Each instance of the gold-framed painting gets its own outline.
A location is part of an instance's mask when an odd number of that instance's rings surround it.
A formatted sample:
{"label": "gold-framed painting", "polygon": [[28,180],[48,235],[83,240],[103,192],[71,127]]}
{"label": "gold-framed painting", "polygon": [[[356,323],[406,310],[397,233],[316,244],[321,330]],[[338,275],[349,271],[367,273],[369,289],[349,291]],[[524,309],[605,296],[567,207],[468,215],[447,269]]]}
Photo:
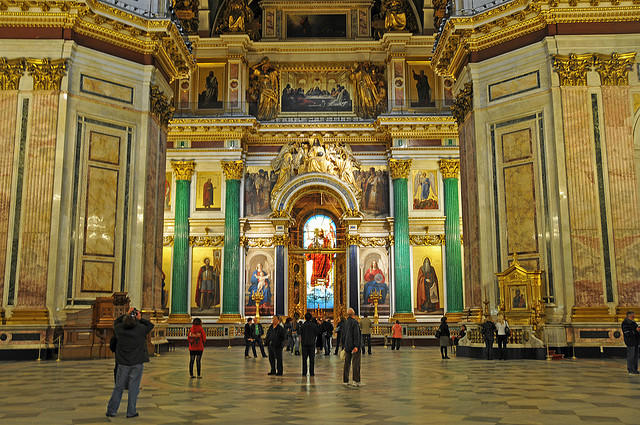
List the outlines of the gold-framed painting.
{"label": "gold-framed painting", "polygon": [[280,72],[280,84],[281,96],[280,111],[282,115],[293,114],[306,114],[310,115],[321,114],[330,114],[353,115],[354,97],[353,85],[349,77],[349,69],[345,66],[330,66],[326,65],[318,66],[304,65],[294,66],[283,67]]}
{"label": "gold-framed painting", "polygon": [[439,207],[437,172],[436,170],[412,170],[412,181],[413,185],[412,190],[412,204],[414,210],[431,210],[440,208]]}
{"label": "gold-framed painting", "polygon": [[444,313],[444,288],[443,271],[442,248],[439,244],[432,246],[416,246],[412,247],[413,257],[413,285],[415,298],[414,299],[414,315],[440,315]]}
{"label": "gold-framed painting", "polygon": [[225,75],[225,63],[198,63],[198,82],[197,87],[198,109],[222,109],[226,84]]}
{"label": "gold-framed painting", "polygon": [[168,310],[170,303],[171,290],[172,274],[172,254],[173,246],[163,246],[162,255],[162,278],[161,301],[161,307],[168,312]]}
{"label": "gold-framed painting", "polygon": [[196,174],[196,211],[220,211],[221,207],[222,181],[222,172],[204,172]]}
{"label": "gold-framed painting", "polygon": [[166,172],[165,185],[164,211],[171,211],[171,207],[172,187],[172,172]]}
{"label": "gold-framed painting", "polygon": [[429,61],[422,62],[409,62],[409,72],[407,76],[407,80],[409,88],[409,103],[412,108],[431,108],[436,106],[437,93],[436,90],[436,80],[435,73]]}
{"label": "gold-framed painting", "polygon": [[244,306],[245,312],[245,316],[253,316],[256,312],[256,302],[254,298],[254,294],[259,294],[261,298],[258,304],[260,309],[260,316],[271,316],[274,314],[275,294],[275,249],[269,249],[252,248],[247,251],[245,263],[246,267],[245,274]]}
{"label": "gold-framed painting", "polygon": [[254,217],[267,216],[271,211],[271,192],[277,181],[277,176],[271,167],[267,166],[263,167],[255,166],[250,166],[245,168],[245,179],[244,183],[245,197],[245,215],[248,217]]}
{"label": "gold-framed painting", "polygon": [[368,248],[361,248],[359,255],[360,273],[360,283],[359,287],[360,301],[360,315],[373,317],[375,312],[375,304],[372,295],[379,297],[378,302],[378,316],[388,316],[390,312],[389,264],[389,257],[386,247],[370,247]]}
{"label": "gold-framed painting", "polygon": [[387,166],[367,166],[363,164],[360,170],[354,170],[354,177],[356,181],[356,185],[362,190],[362,196],[360,209],[366,216],[381,217],[388,216],[390,211],[389,204],[389,175]]}
{"label": "gold-framed painting", "polygon": [[218,248],[204,247],[193,247],[192,252],[191,305],[191,315],[201,315],[218,316],[220,313],[221,299],[221,291],[222,249]]}

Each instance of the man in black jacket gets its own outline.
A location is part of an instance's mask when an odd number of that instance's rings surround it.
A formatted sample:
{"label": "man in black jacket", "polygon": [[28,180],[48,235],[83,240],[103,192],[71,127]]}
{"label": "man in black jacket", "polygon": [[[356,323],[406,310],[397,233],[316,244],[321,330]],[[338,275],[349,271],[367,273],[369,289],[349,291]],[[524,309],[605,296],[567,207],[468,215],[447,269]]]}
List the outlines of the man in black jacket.
{"label": "man in black jacket", "polygon": [[[259,322],[259,317],[256,317],[255,320],[254,331],[255,329],[255,340],[260,349],[262,357],[267,357],[267,354],[265,352],[264,345],[262,339],[262,335],[264,335],[264,332],[263,327]],[[254,349],[255,351],[255,347],[254,345]]]}
{"label": "man in black jacket", "polygon": [[253,318],[249,317],[246,324],[244,329],[245,349],[245,358],[249,358],[249,348],[251,348],[253,352],[254,357],[257,357],[257,354],[255,344],[255,326],[253,323]]}
{"label": "man in black jacket", "polygon": [[331,319],[327,317],[323,323],[321,327],[325,356],[330,355],[331,349],[331,341],[334,329],[331,323]]}
{"label": "man in black jacket", "polygon": [[635,321],[635,311],[628,311],[621,325],[624,337],[624,341],[627,347],[627,369],[630,374],[639,374],[638,367],[638,360],[640,336],[640,329]]}
{"label": "man in black jacket", "polygon": [[282,325],[278,316],[274,316],[273,319],[272,324],[268,329],[265,342],[268,346],[269,358],[271,369],[268,375],[275,375],[279,376],[283,375],[283,362],[282,355],[283,345],[286,338],[286,333]]}
{"label": "man in black jacket", "polygon": [[299,330],[302,347],[302,376],[307,376],[307,357],[309,360],[309,372],[310,376],[314,376],[315,352],[315,347],[317,338],[320,332],[320,328],[309,312],[305,313],[305,322],[301,325]]}
{"label": "man in black jacket", "polygon": [[492,346],[494,342],[495,336],[497,329],[494,322],[492,321],[492,317],[488,316],[484,324],[482,324],[481,333],[484,339],[487,352],[487,360],[492,360]]}
{"label": "man in black jacket", "polygon": [[346,321],[343,317],[341,317],[335,328],[336,336],[337,336],[336,340],[336,344],[335,351],[334,355],[337,355],[339,350],[340,345],[342,340],[342,332],[344,325]]}
{"label": "man in black jacket", "polygon": [[128,384],[128,395],[127,418],[138,416],[136,405],[140,387],[140,383],[143,371],[143,363],[149,361],[146,338],[153,328],[154,324],[141,317],[141,313],[132,307],[127,314],[122,315],[114,321],[114,332],[117,339],[117,344],[115,353],[117,366],[116,382],[107,407],[106,417],[114,417],[118,410],[124,389]]}
{"label": "man in black jacket", "polygon": [[343,373],[343,385],[349,385],[349,374],[352,362],[353,364],[353,386],[365,386],[360,381],[361,352],[360,347],[362,346],[361,333],[360,327],[358,322],[355,318],[355,312],[352,307],[347,310],[348,319],[342,323],[342,344],[345,351],[345,355]]}

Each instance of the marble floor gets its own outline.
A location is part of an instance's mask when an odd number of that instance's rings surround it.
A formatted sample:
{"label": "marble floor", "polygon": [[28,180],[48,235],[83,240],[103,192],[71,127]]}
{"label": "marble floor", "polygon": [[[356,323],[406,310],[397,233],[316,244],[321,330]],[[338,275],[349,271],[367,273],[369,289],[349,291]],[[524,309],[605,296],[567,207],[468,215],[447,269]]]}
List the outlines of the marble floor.
{"label": "marble floor", "polygon": [[261,358],[244,359],[241,348],[207,348],[203,358],[203,379],[189,379],[187,370],[188,352],[184,347],[154,358],[145,367],[138,407],[140,417],[126,420],[126,393],[116,418],[108,418],[103,415],[112,389],[113,360],[45,362],[0,362],[1,395],[0,424],[99,424],[103,423],[180,424],[419,424],[571,424],[575,423],[610,424],[622,423],[637,424],[640,416],[640,375],[628,375],[622,359],[603,360],[523,361],[512,360],[505,362],[458,358],[445,361],[441,359],[437,348],[404,348],[398,352],[374,346],[374,354],[363,359],[363,380],[368,386],[360,388],[341,386],[341,363],[336,355],[316,357],[316,377],[301,377],[300,358],[285,353],[285,374],[281,377],[267,376],[268,360]]}

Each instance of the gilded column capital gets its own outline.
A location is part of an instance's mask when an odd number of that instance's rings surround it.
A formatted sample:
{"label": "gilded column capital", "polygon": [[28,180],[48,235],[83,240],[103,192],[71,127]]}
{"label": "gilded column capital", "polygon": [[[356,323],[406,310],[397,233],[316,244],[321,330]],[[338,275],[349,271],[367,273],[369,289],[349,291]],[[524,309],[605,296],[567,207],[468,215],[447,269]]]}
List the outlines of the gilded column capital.
{"label": "gilded column capital", "polygon": [[458,93],[451,107],[452,114],[456,121],[458,125],[462,125],[464,121],[467,114],[468,113],[473,110],[473,84],[469,82],[464,84],[464,88]]}
{"label": "gilded column capital", "polygon": [[171,165],[175,174],[177,180],[185,180],[190,181],[195,169],[195,161],[171,161]]}
{"label": "gilded column capital", "polygon": [[175,109],[173,105],[171,105],[170,99],[161,91],[160,91],[158,86],[152,85],[150,88],[150,112],[158,117],[163,126],[167,126],[169,121],[172,117],[174,113]]}
{"label": "gilded column capital", "polygon": [[236,161],[221,161],[221,165],[225,175],[225,180],[241,180],[243,176],[244,168],[244,160],[238,160]]}
{"label": "gilded column capital", "polygon": [[437,162],[444,179],[453,178],[457,179],[459,175],[459,166],[460,162],[459,159],[442,159]]}
{"label": "gilded column capital", "polygon": [[26,67],[24,59],[16,59],[8,60],[5,58],[0,58],[0,90],[18,90],[20,79],[22,76]]}
{"label": "gilded column capital", "polygon": [[606,86],[617,85],[628,85],[628,73],[632,68],[635,61],[636,53],[619,54],[614,52],[611,56],[598,54],[596,55],[594,60],[595,70],[599,73],[601,80],[601,84]]}
{"label": "gilded column capital", "polygon": [[388,162],[392,179],[407,179],[410,169],[412,161],[411,159],[406,160],[389,158]]}
{"label": "gilded column capital", "polygon": [[34,90],[60,90],[61,82],[66,70],[66,59],[58,59],[54,60],[46,59],[26,59],[26,68],[30,76],[32,76],[34,82],[33,87]]}
{"label": "gilded column capital", "polygon": [[587,86],[587,72],[590,71],[594,61],[594,56],[591,54],[587,54],[577,55],[573,53],[568,56],[554,55],[554,69],[559,77],[561,86]]}

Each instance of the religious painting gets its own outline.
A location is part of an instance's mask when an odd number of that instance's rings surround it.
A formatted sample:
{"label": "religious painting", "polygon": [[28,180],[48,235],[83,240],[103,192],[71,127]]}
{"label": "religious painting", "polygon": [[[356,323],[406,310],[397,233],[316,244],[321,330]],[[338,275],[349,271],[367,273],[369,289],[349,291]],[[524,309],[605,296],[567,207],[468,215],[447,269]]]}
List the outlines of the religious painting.
{"label": "religious painting", "polygon": [[527,295],[527,285],[511,285],[508,287],[509,291],[509,297],[507,301],[511,303],[511,310],[525,310],[528,308]]}
{"label": "religious painting", "polygon": [[436,94],[435,89],[435,75],[432,68],[428,62],[424,62],[422,63],[409,63],[410,72],[407,78],[409,80],[409,97],[411,107],[435,107]]}
{"label": "religious painting", "polygon": [[223,106],[223,101],[225,83],[224,72],[225,64],[199,64],[198,85],[198,109],[221,109]]}
{"label": "religious painting", "polygon": [[370,317],[374,317],[375,309],[375,301],[377,298],[378,306],[378,316],[388,316],[390,312],[389,266],[388,253],[386,247],[378,247],[374,248],[362,248],[360,251],[360,260],[359,264],[360,270],[360,316],[366,315]]}
{"label": "religious painting", "polygon": [[438,187],[436,178],[437,174],[436,170],[412,170],[413,194],[413,210],[423,210],[438,209]]}
{"label": "religious painting", "polygon": [[439,245],[435,246],[413,246],[413,270],[414,292],[415,296],[414,300],[414,314],[419,315],[427,315],[431,314],[442,315],[444,312],[444,306],[445,302],[444,295],[443,265],[442,258],[442,247]]}
{"label": "religious painting", "polygon": [[172,172],[166,172],[165,185],[164,211],[171,211],[171,207],[172,185]]}
{"label": "religious painting", "polygon": [[454,81],[452,79],[446,78],[445,78],[443,82],[444,90],[444,106],[452,106],[454,101],[453,90]]}
{"label": "religious painting", "polygon": [[286,14],[286,38],[346,38],[347,34],[347,14],[322,14],[308,15]]}
{"label": "religious painting", "polygon": [[274,273],[275,269],[274,253],[274,249],[256,249],[252,248],[247,251],[246,259],[245,288],[244,294],[245,312],[245,316],[254,316],[256,313],[256,302],[257,300],[261,316],[271,316],[274,314],[275,288],[275,277]]}
{"label": "religious painting", "polygon": [[161,308],[168,313],[168,309],[170,304],[171,287],[172,273],[172,246],[164,246],[162,252],[162,277],[161,300]]}
{"label": "religious painting", "polygon": [[283,70],[280,85],[282,89],[281,100],[281,113],[295,113],[306,112],[315,113],[334,112],[353,112],[353,94],[347,69],[341,69],[333,71],[306,69],[296,69],[294,70]]}
{"label": "religious painting", "polygon": [[307,309],[314,311],[316,315],[320,315],[320,310],[334,309],[335,272],[336,254],[324,251],[336,247],[337,228],[335,223],[329,216],[322,214],[315,214],[307,219],[303,227],[303,245],[308,251],[304,256],[307,293]]}
{"label": "religious painting", "polygon": [[270,203],[272,190],[278,179],[276,173],[269,167],[261,167],[251,166],[246,168],[244,185],[245,183],[245,215],[248,217],[267,216],[271,211]]}
{"label": "religious painting", "polygon": [[362,165],[361,170],[354,170],[353,172],[356,182],[356,186],[362,190],[362,199],[360,209],[366,216],[383,217],[389,215],[389,176],[387,166],[366,166]]}
{"label": "religious painting", "polygon": [[205,247],[193,247],[192,253],[191,310],[191,315],[205,315],[216,316],[220,314],[221,300],[221,290],[222,250],[217,248]]}
{"label": "religious painting", "polygon": [[222,172],[203,172],[196,174],[196,211],[220,211],[221,207],[222,179]]}

